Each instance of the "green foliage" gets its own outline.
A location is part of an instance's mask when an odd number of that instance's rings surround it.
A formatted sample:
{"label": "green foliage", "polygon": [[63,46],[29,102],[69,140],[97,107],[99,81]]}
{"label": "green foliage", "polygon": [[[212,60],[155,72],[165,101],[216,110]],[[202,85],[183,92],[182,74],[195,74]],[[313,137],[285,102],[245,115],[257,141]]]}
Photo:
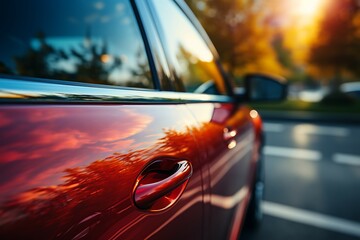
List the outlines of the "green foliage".
{"label": "green foliage", "polygon": [[339,105],[350,104],[354,104],[356,103],[356,99],[346,94],[339,91],[340,92],[332,92],[324,97],[320,102],[321,104],[330,105]]}

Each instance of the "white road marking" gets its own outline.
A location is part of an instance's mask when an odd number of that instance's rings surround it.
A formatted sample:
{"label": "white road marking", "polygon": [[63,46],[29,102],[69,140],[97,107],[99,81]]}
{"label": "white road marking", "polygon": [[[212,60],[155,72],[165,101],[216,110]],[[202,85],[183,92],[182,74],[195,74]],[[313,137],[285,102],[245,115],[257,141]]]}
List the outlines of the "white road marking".
{"label": "white road marking", "polygon": [[305,160],[318,161],[322,158],[322,154],[320,152],[316,151],[303,149],[293,148],[278,147],[272,146],[265,146],[264,149],[264,154],[267,155],[279,157],[284,157],[300,159]]}
{"label": "white road marking", "polygon": [[265,132],[283,132],[285,128],[284,124],[270,123],[264,123],[263,125]]}
{"label": "white road marking", "polygon": [[360,237],[360,223],[355,222],[343,219],[322,214],[287,206],[266,201],[262,203],[262,207],[265,214],[276,217],[291,221],[309,225],[324,229],[338,232]]}
{"label": "white road marking", "polygon": [[348,129],[339,127],[329,127],[319,126],[311,124],[297,124],[293,129],[294,133],[297,134],[311,134],[322,135],[340,137],[347,137],[349,134],[350,133]]}
{"label": "white road marking", "polygon": [[342,164],[351,165],[360,166],[360,156],[345,154],[337,153],[333,155],[333,161],[337,163]]}

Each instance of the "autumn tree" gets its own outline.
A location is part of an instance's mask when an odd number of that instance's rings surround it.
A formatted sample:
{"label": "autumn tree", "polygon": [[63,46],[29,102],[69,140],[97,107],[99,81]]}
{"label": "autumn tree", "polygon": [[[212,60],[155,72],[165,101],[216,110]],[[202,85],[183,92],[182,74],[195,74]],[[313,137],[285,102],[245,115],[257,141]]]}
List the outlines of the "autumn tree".
{"label": "autumn tree", "polygon": [[192,10],[199,19],[219,52],[221,59],[228,71],[234,75],[244,74],[243,73],[256,71],[265,72],[271,72],[277,74],[284,74],[284,67],[279,63],[276,53],[271,45],[272,39],[271,29],[266,27],[266,13],[262,5],[266,2],[257,0],[250,1],[236,0],[238,1],[228,0],[186,0]]}
{"label": "autumn tree", "polygon": [[345,75],[359,76],[360,72],[360,6],[357,0],[327,0],[327,4],[323,11],[323,16],[319,26],[318,35],[312,47],[309,61],[323,77],[332,77],[332,91],[337,93]]}

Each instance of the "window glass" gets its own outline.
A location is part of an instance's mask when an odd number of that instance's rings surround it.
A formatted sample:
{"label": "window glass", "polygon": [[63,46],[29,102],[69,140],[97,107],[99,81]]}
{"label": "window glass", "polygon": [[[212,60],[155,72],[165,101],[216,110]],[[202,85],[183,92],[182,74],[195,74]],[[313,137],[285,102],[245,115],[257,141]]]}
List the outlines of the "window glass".
{"label": "window glass", "polygon": [[26,0],[2,0],[0,4],[0,14],[1,18],[0,25],[0,74],[9,74],[33,77],[74,81],[90,83],[146,88],[153,88],[149,65],[140,32],[130,4],[128,0],[91,1],[87,0],[63,0],[59,1],[39,0],[30,1]]}
{"label": "window glass", "polygon": [[183,91],[200,93],[215,94],[225,94],[225,89],[223,80],[218,68],[214,61],[214,57],[206,43],[200,34],[187,17],[175,3],[169,0],[164,1],[152,0],[153,4],[157,15],[158,15],[165,41],[170,60],[174,67],[178,78],[176,84],[178,89]]}

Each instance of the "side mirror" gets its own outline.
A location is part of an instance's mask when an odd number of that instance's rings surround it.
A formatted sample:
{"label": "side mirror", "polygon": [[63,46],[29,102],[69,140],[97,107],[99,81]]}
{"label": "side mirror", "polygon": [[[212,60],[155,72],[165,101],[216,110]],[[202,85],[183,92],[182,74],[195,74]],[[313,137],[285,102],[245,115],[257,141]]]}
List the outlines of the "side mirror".
{"label": "side mirror", "polygon": [[249,74],[245,76],[245,82],[244,96],[247,101],[281,101],[287,99],[287,82],[285,78],[261,74]]}

